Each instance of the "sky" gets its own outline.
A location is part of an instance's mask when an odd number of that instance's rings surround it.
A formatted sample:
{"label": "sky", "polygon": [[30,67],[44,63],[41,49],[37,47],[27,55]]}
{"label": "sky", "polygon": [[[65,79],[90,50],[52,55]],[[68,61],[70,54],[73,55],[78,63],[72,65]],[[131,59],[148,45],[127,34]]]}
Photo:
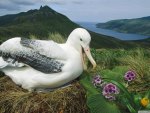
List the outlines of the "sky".
{"label": "sky", "polygon": [[73,21],[84,22],[105,22],[110,20],[121,19],[140,18],[138,17],[150,16],[150,0],[0,0],[0,16],[8,14],[13,14],[27,11],[31,9],[39,9],[41,5],[43,5],[41,6],[47,5],[58,12],[63,14],[65,15]]}

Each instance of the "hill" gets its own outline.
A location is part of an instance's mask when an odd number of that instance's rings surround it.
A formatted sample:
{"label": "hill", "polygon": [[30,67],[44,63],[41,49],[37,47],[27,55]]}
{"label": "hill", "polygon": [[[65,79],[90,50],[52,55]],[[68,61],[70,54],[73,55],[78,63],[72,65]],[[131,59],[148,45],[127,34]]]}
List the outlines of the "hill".
{"label": "hill", "polygon": [[38,37],[46,38],[47,37],[49,32],[58,32],[64,35],[69,33],[76,27],[78,27],[78,25],[72,22],[65,16],[55,11],[47,6],[42,7],[42,5],[39,10],[35,9],[36,10],[30,10],[26,12],[22,12],[18,14],[9,15],[1,16],[0,19],[0,37],[2,40],[8,38],[16,36],[20,36],[27,37],[32,34],[37,36]]}
{"label": "hill", "polygon": [[147,48],[149,48],[150,42],[150,36],[149,38],[141,40],[136,40],[131,42],[135,42],[133,43],[138,44],[139,46],[143,46],[143,45]]}
{"label": "hill", "polygon": [[125,33],[134,33],[139,34],[146,35],[150,36],[150,16],[146,17],[145,17],[133,19],[125,19],[115,20],[109,21],[105,23],[98,23],[97,26],[99,28],[109,29]]}
{"label": "hill", "polygon": [[[31,35],[35,35],[37,38],[42,39],[48,39],[49,34],[54,33],[58,33],[64,37],[66,41],[66,39],[72,30],[80,26],[73,22],[68,18],[66,16],[59,13],[50,8],[51,7],[46,6],[42,7],[41,5],[40,9],[30,10],[26,12],[22,12],[17,14],[6,15],[4,16],[0,16],[0,42],[2,42],[10,38],[18,36],[29,38]],[[95,48],[129,48],[138,46],[132,43],[134,42],[130,42],[122,41],[120,40],[115,38],[102,35],[94,33],[95,32],[90,32],[90,33],[92,37],[92,41],[91,46]]]}

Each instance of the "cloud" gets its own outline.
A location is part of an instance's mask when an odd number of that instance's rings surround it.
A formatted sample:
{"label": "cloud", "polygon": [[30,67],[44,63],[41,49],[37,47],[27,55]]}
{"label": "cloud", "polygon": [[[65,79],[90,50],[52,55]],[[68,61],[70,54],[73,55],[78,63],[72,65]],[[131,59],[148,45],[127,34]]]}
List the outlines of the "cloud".
{"label": "cloud", "polygon": [[17,6],[14,7],[12,3],[8,0],[1,0],[0,3],[0,9],[9,10],[7,11],[16,10],[21,9],[19,8],[21,7]]}
{"label": "cloud", "polygon": [[0,0],[0,9],[7,10],[7,11],[11,11],[12,9],[12,11],[17,10],[19,10],[23,8],[22,6],[27,5],[25,6],[34,5],[34,1],[36,0],[23,0],[25,1],[17,0]]}
{"label": "cloud", "polygon": [[84,2],[80,0],[43,0],[43,2],[47,3],[60,5],[73,4],[82,4]]}
{"label": "cloud", "polygon": [[0,9],[11,10],[16,10],[23,9],[24,6],[27,6],[25,7],[30,6],[35,6],[39,4],[40,5],[45,5],[43,4],[47,5],[45,4],[54,5],[59,5],[74,4],[80,4],[84,3],[80,0],[0,0]]}
{"label": "cloud", "polygon": [[63,7],[62,9],[64,10],[59,10],[60,8],[57,10],[57,6],[56,9],[54,6],[54,9],[66,15],[72,20],[77,21],[94,21],[103,22],[116,19],[121,19],[136,18],[144,16],[149,16],[150,6],[149,8],[150,0],[114,0],[87,0],[85,1],[81,4],[75,5],[73,4],[73,0],[71,0],[72,2],[72,4],[69,4],[61,7]]}
{"label": "cloud", "polygon": [[74,4],[78,4],[79,5],[83,4],[83,1],[75,0],[71,2]]}
{"label": "cloud", "polygon": [[20,5],[33,5],[34,4],[34,0],[23,0],[25,1],[17,0],[11,0],[9,1],[13,4]]}
{"label": "cloud", "polygon": [[114,19],[131,18],[135,18],[145,16],[149,16],[150,6],[149,8],[150,0],[0,0],[0,8],[1,10],[0,15],[8,14],[17,13],[24,11],[27,11],[31,9],[37,9],[42,5],[47,5],[49,6],[58,12],[59,12],[67,16],[72,20],[77,21],[97,21],[101,22],[110,20]]}

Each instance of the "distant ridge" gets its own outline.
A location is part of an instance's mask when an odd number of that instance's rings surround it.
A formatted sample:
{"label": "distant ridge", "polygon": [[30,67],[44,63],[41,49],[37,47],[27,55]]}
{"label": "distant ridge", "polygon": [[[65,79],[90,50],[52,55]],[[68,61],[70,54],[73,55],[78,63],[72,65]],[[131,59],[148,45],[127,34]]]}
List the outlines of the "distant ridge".
{"label": "distant ridge", "polygon": [[98,28],[102,28],[109,29],[125,33],[134,33],[139,34],[146,35],[150,36],[150,16],[145,17],[132,19],[125,19],[115,20],[109,21],[105,23],[98,23],[97,26]]}
{"label": "distant ridge", "polygon": [[[43,13],[44,16],[44,12],[48,17],[48,15],[50,16],[57,15],[57,11],[56,13],[54,10],[47,6],[42,7],[42,5],[38,11],[37,9],[26,11],[28,12],[22,12],[17,14],[13,14],[2,16],[0,16],[0,26],[7,26],[7,25],[9,26],[11,24],[17,24],[23,22],[28,22],[26,21],[30,22],[28,21],[32,22],[37,21],[33,19],[41,19],[37,17]],[[26,20],[29,19],[31,20]],[[33,14],[35,15],[32,15]]]}

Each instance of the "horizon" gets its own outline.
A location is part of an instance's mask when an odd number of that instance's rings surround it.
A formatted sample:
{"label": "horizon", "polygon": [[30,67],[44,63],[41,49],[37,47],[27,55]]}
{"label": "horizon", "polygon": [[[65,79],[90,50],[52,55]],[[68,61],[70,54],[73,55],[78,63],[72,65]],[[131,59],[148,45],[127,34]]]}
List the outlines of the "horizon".
{"label": "horizon", "polygon": [[91,4],[91,0],[82,1],[78,0],[42,0],[44,1],[38,0],[34,0],[32,1],[28,0],[24,1],[26,0],[19,1],[21,0],[1,0],[0,3],[0,10],[1,8],[0,16],[2,16],[10,14],[16,14],[22,12],[26,12],[29,10],[34,9],[38,9],[41,7],[39,6],[44,6],[46,5],[53,9],[54,10],[66,16],[71,20],[75,22],[106,22],[111,20],[122,19],[129,19],[145,17],[150,16],[149,14],[150,6],[149,8],[150,1],[148,0],[139,1],[135,0],[129,1],[131,0],[113,0],[108,2],[108,0],[93,0]]}

